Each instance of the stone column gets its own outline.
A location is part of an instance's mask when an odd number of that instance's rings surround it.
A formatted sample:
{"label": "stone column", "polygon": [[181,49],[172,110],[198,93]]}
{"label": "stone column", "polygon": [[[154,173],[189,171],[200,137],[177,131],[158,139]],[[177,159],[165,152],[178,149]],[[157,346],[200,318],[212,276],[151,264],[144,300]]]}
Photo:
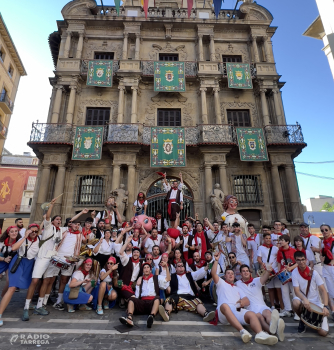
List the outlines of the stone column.
{"label": "stone column", "polygon": [[206,212],[206,216],[210,218],[211,218],[212,214],[211,200],[210,196],[213,189],[212,180],[212,172],[211,165],[205,165],[205,194]]}
{"label": "stone column", "polygon": [[259,56],[257,42],[257,36],[252,35],[251,37],[252,39],[252,45],[254,58],[254,62],[259,62]]}
{"label": "stone column", "polygon": [[119,91],[119,95],[118,112],[117,123],[123,123],[124,109],[124,98],[125,88],[124,86],[120,86],[118,87]]}
{"label": "stone column", "polygon": [[264,126],[266,126],[270,124],[269,114],[267,102],[265,93],[266,93],[267,90],[262,88],[260,90],[261,102],[262,108],[263,120]]}
{"label": "stone column", "polygon": [[127,217],[130,218],[133,216],[132,211],[132,207],[135,200],[135,183],[136,177],[135,166],[133,165],[128,165],[128,184],[127,186],[129,194],[128,196],[128,200]]}
{"label": "stone column", "polygon": [[199,61],[204,61],[203,48],[203,36],[204,35],[200,34],[198,36],[199,53]]}
{"label": "stone column", "polygon": [[263,40],[265,55],[266,62],[271,62],[270,49],[268,43],[268,36],[263,36]]}
{"label": "stone column", "polygon": [[77,86],[70,86],[70,94],[67,111],[66,120],[68,124],[72,124],[73,122],[73,117],[75,105],[76,95]]}
{"label": "stone column", "polygon": [[68,31],[67,30],[67,35],[65,44],[64,53],[64,58],[69,58],[69,55],[71,47],[71,42],[72,32]]}
{"label": "stone column", "polygon": [[283,196],[280,179],[277,165],[272,165],[271,167],[272,183],[274,194],[276,208],[278,220],[283,221],[281,222],[286,222],[286,217],[284,203]]}
{"label": "stone column", "polygon": [[51,118],[51,123],[58,123],[61,104],[62,98],[63,86],[56,86],[56,94],[54,102],[52,115]]}
{"label": "stone column", "polygon": [[293,218],[293,222],[301,222],[303,221],[302,216],[300,210],[300,199],[297,181],[296,180],[296,176],[294,168],[294,166],[289,164],[285,166],[285,171],[287,183],[289,194],[292,210]]}
{"label": "stone column", "polygon": [[78,46],[77,47],[76,57],[77,59],[81,59],[82,55],[83,46],[84,34],[85,33],[81,32],[79,34]]}
{"label": "stone column", "polygon": [[123,48],[122,59],[126,60],[127,59],[128,43],[128,33],[125,33],[124,36],[123,44]]}
{"label": "stone column", "polygon": [[214,61],[216,60],[215,57],[215,48],[214,39],[214,35],[212,35],[214,34],[210,35],[210,61]]}
{"label": "stone column", "polygon": [[135,59],[138,60],[140,59],[140,34],[136,34],[135,50]]}
{"label": "stone column", "polygon": [[220,91],[218,87],[215,87],[214,89],[213,87],[214,99],[215,113],[216,117],[216,124],[220,125],[221,123],[222,125],[221,113],[219,97],[219,91]]}
{"label": "stone column", "polygon": [[226,168],[226,164],[221,164],[220,163],[219,168],[220,184],[223,191],[225,195],[229,194],[228,185],[227,173]]}
{"label": "stone column", "polygon": [[207,89],[205,88],[200,88],[201,97],[202,111],[202,122],[203,124],[207,124],[208,122],[207,103],[206,98],[206,93]]}
{"label": "stone column", "polygon": [[[56,178],[54,192],[54,198],[55,198],[64,192],[65,178],[66,171],[66,167],[63,165],[59,165],[58,168],[57,176]],[[61,198],[58,198],[55,204],[54,211],[56,213],[60,213],[61,206],[63,198],[63,196],[59,197]]]}
{"label": "stone column", "polygon": [[42,203],[46,202],[49,187],[50,171],[51,166],[47,164],[45,165],[43,165],[43,166],[40,183],[38,197],[38,205],[42,204]]}
{"label": "stone column", "polygon": [[113,164],[112,184],[112,190],[119,188],[120,182],[120,165],[118,164]]}
{"label": "stone column", "polygon": [[273,89],[272,91],[273,93],[275,109],[275,113],[277,118],[277,122],[279,125],[283,125],[285,124],[280,105],[279,96],[278,97],[279,91],[279,89]]}
{"label": "stone column", "polygon": [[132,102],[131,119],[131,123],[137,123],[137,101],[138,87],[131,87],[132,91]]}

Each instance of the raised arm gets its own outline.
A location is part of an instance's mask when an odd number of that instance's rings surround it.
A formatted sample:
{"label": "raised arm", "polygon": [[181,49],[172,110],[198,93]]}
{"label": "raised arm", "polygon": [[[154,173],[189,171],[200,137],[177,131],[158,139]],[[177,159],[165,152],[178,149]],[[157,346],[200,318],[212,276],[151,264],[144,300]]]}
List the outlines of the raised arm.
{"label": "raised arm", "polygon": [[124,244],[120,250],[119,252],[119,256],[122,256],[124,253],[129,242],[131,242],[133,236],[131,235],[129,235],[126,240]]}
{"label": "raised arm", "polygon": [[122,218],[118,210],[118,208],[116,202],[114,204],[114,211],[117,217],[117,220],[119,224],[122,224]]}
{"label": "raised arm", "polygon": [[215,260],[211,270],[211,274],[214,282],[216,285],[219,281],[219,277],[220,278],[217,273],[218,263],[218,261],[220,257],[221,253],[220,252],[214,255]]}
{"label": "raised arm", "polygon": [[55,203],[57,199],[55,197],[50,203],[49,208],[46,214],[46,221],[49,221],[50,220],[53,207],[53,206]]}
{"label": "raised arm", "polygon": [[176,213],[176,219],[174,223],[174,227],[172,227],[177,229],[180,223],[180,213]]}
{"label": "raised arm", "polygon": [[78,219],[81,215],[86,214],[89,212],[89,209],[86,208],[84,209],[79,213],[77,214],[73,217],[72,218],[70,221],[72,221]]}
{"label": "raised arm", "polygon": [[214,228],[212,224],[210,222],[208,218],[204,218],[204,224],[206,224],[205,227],[206,225],[209,226],[210,230],[213,232],[214,232]]}
{"label": "raised arm", "polygon": [[264,285],[270,276],[272,269],[272,265],[270,264],[269,263],[266,267],[265,273],[260,277],[260,281],[262,285]]}
{"label": "raised arm", "polygon": [[24,238],[20,239],[19,241],[12,245],[12,249],[13,251],[17,251],[25,241],[28,237],[31,232],[30,228],[29,230],[28,228],[25,233],[25,234]]}

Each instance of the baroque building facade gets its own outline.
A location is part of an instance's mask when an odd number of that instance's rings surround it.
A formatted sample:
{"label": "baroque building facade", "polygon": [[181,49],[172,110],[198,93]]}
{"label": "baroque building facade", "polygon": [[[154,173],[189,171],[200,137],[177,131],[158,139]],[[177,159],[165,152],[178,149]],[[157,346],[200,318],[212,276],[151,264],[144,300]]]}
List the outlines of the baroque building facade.
{"label": "baroque building facade", "polygon": [[[271,39],[277,28],[270,26],[273,17],[267,9],[249,0],[244,2],[237,11],[221,9],[216,20],[211,1],[195,0],[189,19],[185,0],[182,5],[176,1],[150,0],[147,19],[138,0],[125,1],[118,16],[115,7],[98,5],[95,0],[73,0],[62,9],[63,20],[57,22],[59,29],[50,35],[49,42],[55,66],[55,76],[49,79],[53,88],[47,123],[34,123],[29,144],[40,160],[30,221],[40,220],[42,216],[41,204],[63,193],[57,201],[54,211],[67,218],[85,207],[102,210],[104,202],[110,191],[121,188],[126,191],[128,204],[125,215],[129,219],[132,215],[131,208],[140,190],[148,196],[150,214],[163,205],[163,194],[161,190],[161,177],[156,173],[166,169],[150,168],[150,127],[155,126],[181,126],[185,128],[187,149],[187,167],[167,169],[169,178],[177,178],[182,170],[186,205],[183,216],[200,212],[200,217],[214,217],[210,196],[217,182],[225,194],[235,194],[239,200],[239,212],[258,227],[264,224],[270,224],[276,219],[290,223],[290,229],[295,230],[303,215],[293,160],[306,145],[299,125],[287,125],[280,91],[284,85],[276,69]],[[71,161],[74,130],[77,125],[105,125],[102,159],[98,161]],[[266,162],[241,162],[235,132],[237,126],[263,127],[270,161]],[[185,61],[186,92],[155,92],[153,81],[153,61]],[[113,86],[108,88],[86,86],[88,60],[113,59]],[[228,89],[226,62],[241,62],[250,64],[252,74],[253,90]]]}

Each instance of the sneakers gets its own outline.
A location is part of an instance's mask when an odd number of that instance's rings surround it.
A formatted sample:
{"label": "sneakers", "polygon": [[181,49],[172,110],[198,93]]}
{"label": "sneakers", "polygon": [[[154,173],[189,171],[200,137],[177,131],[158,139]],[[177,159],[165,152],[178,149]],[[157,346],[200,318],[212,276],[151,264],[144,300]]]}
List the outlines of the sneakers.
{"label": "sneakers", "polygon": [[251,340],[252,336],[246,329],[242,329],[240,332],[242,341],[245,343],[247,343]]}
{"label": "sneakers", "polygon": [[56,303],[52,306],[57,310],[62,311],[64,310],[64,306],[63,303]]}
{"label": "sneakers", "polygon": [[276,333],[279,319],[279,315],[280,316],[277,310],[276,309],[272,311],[271,315],[271,319],[269,331],[271,334],[275,334]]}
{"label": "sneakers", "polygon": [[269,345],[273,345],[277,343],[278,342],[278,338],[276,336],[270,335],[267,333],[263,331],[262,331],[257,334],[256,334],[255,338],[255,342],[260,344]]}
{"label": "sneakers", "polygon": [[108,308],[109,310],[109,300],[103,300],[103,309],[107,310]]}
{"label": "sneakers", "polygon": [[285,324],[283,319],[279,319],[276,333],[277,336],[279,341],[283,342],[285,337],[284,334]]}
{"label": "sneakers", "polygon": [[93,309],[85,304],[83,304],[79,306],[79,310],[84,311],[89,311]]}
{"label": "sneakers", "polygon": [[49,314],[49,312],[42,307],[38,308],[36,306],[33,312],[35,314],[41,315],[45,316]]}
{"label": "sneakers", "polygon": [[147,328],[151,328],[153,324],[154,320],[154,318],[152,314],[148,316],[147,321]]}
{"label": "sneakers", "polygon": [[24,309],[22,317],[21,316],[22,321],[29,321],[29,311],[28,309]]}
{"label": "sneakers", "polygon": [[98,315],[103,315],[102,305],[101,307],[101,305],[97,305],[96,312]]}
{"label": "sneakers", "polygon": [[3,320],[0,320],[0,327],[3,326]]}
{"label": "sneakers", "polygon": [[291,317],[292,315],[292,313],[290,311],[286,310],[282,310],[280,314],[279,312],[279,316],[282,317]]}
{"label": "sneakers", "polygon": [[210,311],[212,312],[206,312],[203,318],[203,321],[208,322],[209,322],[215,318],[215,311]]}
{"label": "sneakers", "polygon": [[168,322],[169,320],[169,316],[162,305],[159,305],[159,313],[165,322]]}
{"label": "sneakers", "polygon": [[67,304],[67,309],[68,313],[74,313],[75,312],[74,307],[73,305],[69,304]]}
{"label": "sneakers", "polygon": [[296,321],[300,321],[300,318],[295,312],[294,317],[295,322]]}
{"label": "sneakers", "polygon": [[300,334],[305,333],[306,329],[306,326],[302,320],[299,321],[298,329],[298,333]]}
{"label": "sneakers", "polygon": [[275,306],[271,306],[271,310],[275,310],[276,309]]}

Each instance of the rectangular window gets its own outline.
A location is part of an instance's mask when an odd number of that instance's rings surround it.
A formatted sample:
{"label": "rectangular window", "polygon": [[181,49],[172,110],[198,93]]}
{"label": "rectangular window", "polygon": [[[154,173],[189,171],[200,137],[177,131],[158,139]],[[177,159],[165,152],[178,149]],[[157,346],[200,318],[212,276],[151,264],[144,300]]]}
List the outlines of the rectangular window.
{"label": "rectangular window", "polygon": [[103,204],[105,199],[105,176],[91,175],[84,176],[77,176],[77,183],[75,200],[75,204],[80,205],[84,205],[91,204],[89,205],[98,204]]}
{"label": "rectangular window", "polygon": [[238,198],[239,204],[240,206],[261,205],[263,204],[263,198],[260,180],[260,175],[234,175],[233,178],[234,195]]}
{"label": "rectangular window", "polygon": [[110,108],[87,108],[86,119],[85,125],[105,125],[109,123],[110,117]]}
{"label": "rectangular window", "polygon": [[229,62],[242,62],[242,56],[236,55],[224,55],[223,54],[222,59],[224,63]]}
{"label": "rectangular window", "polygon": [[0,61],[4,62],[5,57],[5,53],[3,49],[1,47],[0,50]]}
{"label": "rectangular window", "polygon": [[114,58],[114,52],[95,52],[94,55],[94,59],[107,60],[113,60]]}
{"label": "rectangular window", "polygon": [[14,70],[12,65],[9,65],[8,72],[9,75],[12,79],[14,72]]}
{"label": "rectangular window", "polygon": [[160,126],[181,126],[181,110],[179,109],[158,109],[158,120],[157,125]]}
{"label": "rectangular window", "polygon": [[179,57],[178,54],[168,54],[160,53],[159,56],[159,61],[179,61]]}
{"label": "rectangular window", "polygon": [[36,180],[36,176],[29,176],[26,188],[26,190],[30,191],[34,191]]}
{"label": "rectangular window", "polygon": [[239,127],[250,127],[251,125],[250,121],[249,110],[227,110],[228,123],[233,125],[234,126]]}

